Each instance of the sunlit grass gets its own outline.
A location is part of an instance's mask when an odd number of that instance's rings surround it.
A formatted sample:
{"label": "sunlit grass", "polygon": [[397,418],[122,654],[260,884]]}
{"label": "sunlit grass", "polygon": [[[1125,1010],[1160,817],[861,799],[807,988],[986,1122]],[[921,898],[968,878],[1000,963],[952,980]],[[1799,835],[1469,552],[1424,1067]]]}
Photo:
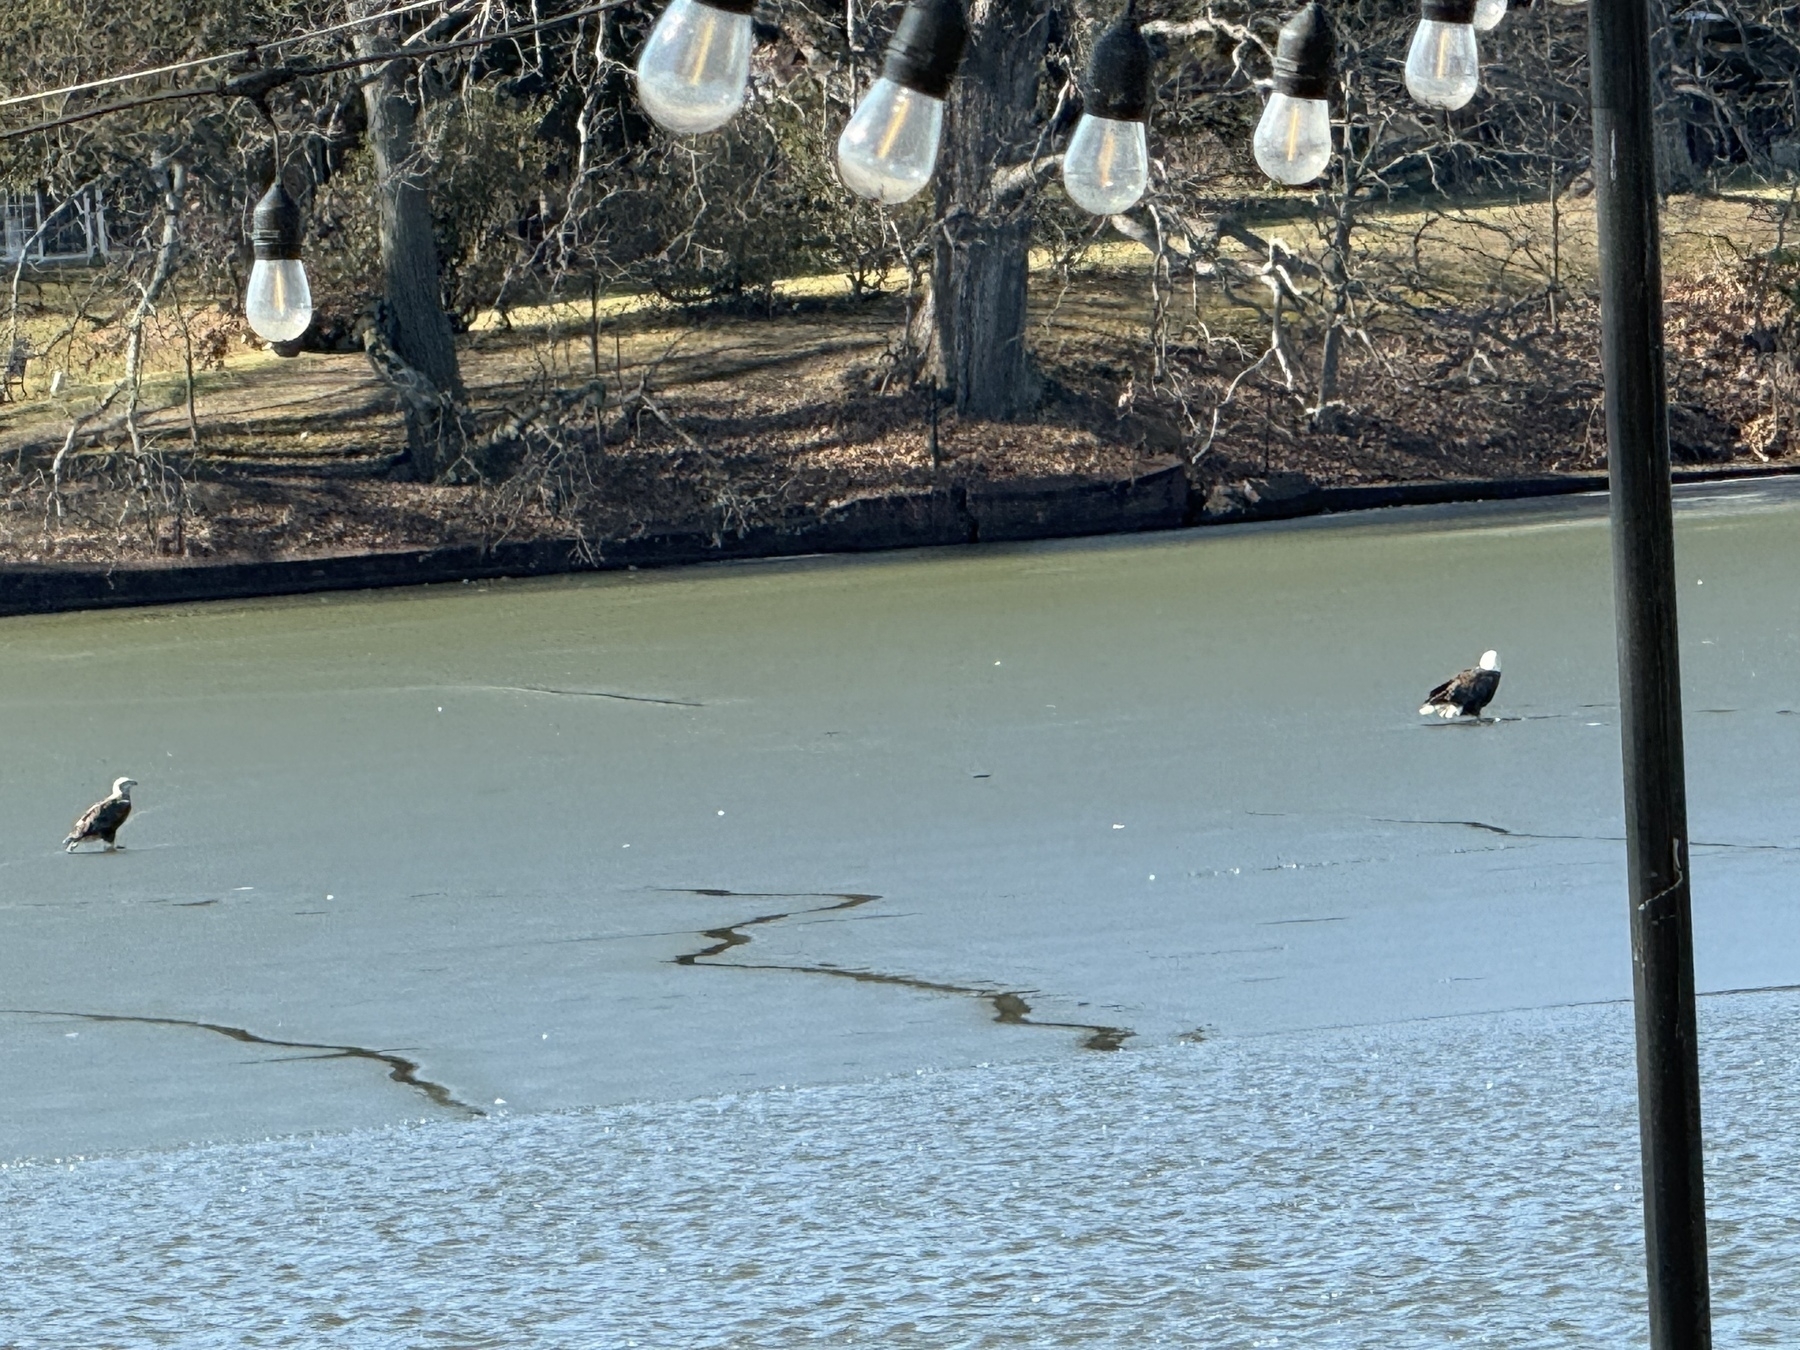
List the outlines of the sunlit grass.
{"label": "sunlit grass", "polygon": [[[797,276],[778,282],[767,314],[736,306],[678,306],[650,293],[621,291],[544,300],[478,315],[463,343],[467,379],[477,391],[501,392],[536,379],[631,381],[652,370],[663,386],[729,378],[736,369],[776,369],[786,349],[827,353],[835,360],[874,359],[897,332],[901,310],[897,296],[856,299],[847,274]],[[1353,267],[1413,304],[1476,303],[1484,296],[1540,294],[1555,276],[1567,293],[1590,291],[1597,264],[1593,197],[1589,194],[1530,200],[1384,205],[1368,209],[1353,237]],[[1140,349],[1148,334],[1152,255],[1136,242],[1114,237],[1093,240],[1069,258],[1044,248],[1031,253],[1033,342],[1052,357],[1087,348],[1099,359]],[[1792,190],[1750,184],[1717,196],[1672,198],[1664,212],[1665,262],[1671,275],[1731,261],[1776,243],[1775,217]],[[99,399],[123,374],[122,310],[113,309],[105,325],[83,323],[55,349],[66,379],[58,399],[48,398],[52,364],[34,361],[23,402],[0,406],[0,426],[63,420]],[[235,336],[236,318],[211,304],[185,310],[192,324],[230,327],[220,369],[196,369],[194,387],[203,418],[224,414],[252,391],[265,404],[285,385],[328,367],[318,357],[288,362]],[[1177,280],[1168,299],[1171,330],[1250,336],[1264,319],[1215,285]],[[34,276],[24,292],[31,311],[21,315],[19,332],[38,351],[69,331],[68,312],[93,295],[94,276],[74,272]],[[173,308],[155,318],[146,354],[145,408],[174,408],[186,400],[185,343]],[[1263,204],[1247,227],[1288,253],[1317,261],[1325,245],[1321,223],[1304,214],[1305,204],[1288,197]],[[1251,273],[1267,261],[1239,239],[1226,239],[1220,251]],[[334,379],[366,382],[371,378],[359,356],[330,357]],[[1244,297],[1266,302],[1268,292],[1252,281]]]}

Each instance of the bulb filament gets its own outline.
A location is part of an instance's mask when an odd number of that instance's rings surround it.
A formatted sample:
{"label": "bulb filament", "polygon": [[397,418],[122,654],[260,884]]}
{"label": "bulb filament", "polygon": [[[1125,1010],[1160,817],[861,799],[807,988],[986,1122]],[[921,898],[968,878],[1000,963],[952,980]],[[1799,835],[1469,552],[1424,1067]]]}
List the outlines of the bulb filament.
{"label": "bulb filament", "polygon": [[897,105],[885,129],[885,133],[876,151],[876,157],[884,160],[888,158],[906,120],[904,106]]}
{"label": "bulb filament", "polygon": [[697,85],[702,81],[704,68],[719,24],[712,22],[702,22],[699,26],[698,40],[693,49],[693,58],[684,78],[688,83]]}

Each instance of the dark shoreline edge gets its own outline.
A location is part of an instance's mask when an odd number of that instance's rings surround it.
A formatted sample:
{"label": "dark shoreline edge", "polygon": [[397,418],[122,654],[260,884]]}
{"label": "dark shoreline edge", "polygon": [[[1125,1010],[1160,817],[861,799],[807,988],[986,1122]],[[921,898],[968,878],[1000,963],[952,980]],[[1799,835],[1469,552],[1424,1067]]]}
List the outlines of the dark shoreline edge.
{"label": "dark shoreline edge", "polygon": [[[654,532],[589,548],[565,539],[293,559],[194,563],[0,565],[0,617],[317,592],[671,566],[720,561],[1088,536],[1273,520],[1402,506],[1524,499],[1605,491],[1605,474],[1402,483],[1352,487],[1267,486],[1270,492],[1191,493],[1184,465],[1177,463],[1136,478],[1107,482],[1053,480],[942,488],[852,499],[815,516],[720,536],[693,530]],[[1800,475],[1800,464],[1675,470],[1677,484]]]}

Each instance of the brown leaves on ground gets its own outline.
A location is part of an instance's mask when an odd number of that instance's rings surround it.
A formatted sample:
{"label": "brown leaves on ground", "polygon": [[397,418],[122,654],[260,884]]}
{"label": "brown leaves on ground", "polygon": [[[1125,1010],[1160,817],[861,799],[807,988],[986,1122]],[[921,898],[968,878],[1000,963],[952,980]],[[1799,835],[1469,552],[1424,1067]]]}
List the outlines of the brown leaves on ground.
{"label": "brown leaves on ground", "polygon": [[[1278,472],[1301,473],[1324,485],[1469,478],[1503,478],[1604,470],[1605,450],[1598,304],[1587,300],[1564,306],[1553,329],[1546,307],[1504,326],[1483,315],[1450,315],[1436,332],[1378,339],[1375,354],[1359,344],[1347,349],[1342,414],[1330,432],[1313,429],[1296,400],[1266,382],[1241,393],[1224,418],[1219,440],[1200,465],[1203,476],[1229,480]],[[1791,458],[1799,450],[1793,420],[1800,387],[1794,352],[1769,317],[1785,305],[1740,275],[1721,271],[1675,280],[1664,290],[1671,454],[1676,464],[1762,463]]]}
{"label": "brown leaves on ground", "polygon": [[[1228,341],[1171,343],[1168,365],[1188,394],[1186,406],[1134,362],[1143,354],[1098,329],[1039,344],[1047,395],[1036,421],[1014,424],[970,422],[939,406],[933,462],[932,393],[894,380],[885,353],[900,311],[879,306],[705,327],[680,355],[663,330],[628,362],[616,347],[601,415],[534,431],[504,482],[420,485],[392,474],[404,438],[399,418],[357,357],[310,358],[223,380],[202,406],[202,451],[188,447],[185,403],[148,415],[152,453],[140,462],[114,438],[73,456],[58,507],[46,482],[50,450],[67,424],[25,422],[0,445],[0,560],[272,559],[574,536],[595,542],[677,527],[723,533],[811,516],[848,497],[990,480],[1127,478],[1189,455],[1205,440],[1216,396],[1256,353]],[[1320,484],[1515,477],[1598,470],[1605,462],[1596,305],[1572,301],[1551,322],[1548,308],[1446,312],[1346,347],[1341,405],[1323,429],[1309,421],[1300,398],[1261,376],[1246,381],[1221,413],[1218,433],[1192,470],[1196,486],[1289,473]],[[1793,455],[1796,376],[1781,296],[1744,273],[1708,272],[1672,282],[1666,301],[1672,444],[1678,462],[1774,461]],[[519,343],[470,340],[464,371],[486,423],[568,376],[527,368]]]}

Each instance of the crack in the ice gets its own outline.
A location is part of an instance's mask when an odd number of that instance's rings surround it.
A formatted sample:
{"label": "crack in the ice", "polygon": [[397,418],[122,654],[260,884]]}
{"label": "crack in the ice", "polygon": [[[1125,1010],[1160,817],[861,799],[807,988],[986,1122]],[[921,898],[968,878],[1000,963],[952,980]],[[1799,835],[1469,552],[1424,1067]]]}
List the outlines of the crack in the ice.
{"label": "crack in the ice", "polygon": [[811,974],[984,1000],[994,1009],[996,1023],[1085,1032],[1081,1047],[1097,1051],[1115,1051],[1136,1034],[1129,1028],[1031,1018],[1031,1006],[1023,995],[1032,991],[999,990],[931,981],[905,975],[840,968],[829,964],[804,965],[713,960],[733,948],[749,944],[753,938],[742,930],[804,915],[823,914],[855,908],[883,898],[878,895],[862,893],[746,893],[714,888],[674,888],[684,893],[713,897],[763,898],[830,898],[837,903],[805,909],[760,915],[728,926],[702,931],[700,935],[713,940],[711,945],[672,958],[675,964],[692,967],[704,964],[713,967]]}
{"label": "crack in the ice", "polygon": [[388,1067],[390,1080],[421,1093],[437,1106],[476,1117],[486,1115],[482,1110],[458,1099],[445,1086],[419,1076],[420,1065],[394,1052],[349,1045],[292,1041],[262,1036],[243,1028],[193,1019],[37,1009],[5,1008],[0,1011],[12,1015],[58,1017],[101,1023],[115,1023],[188,1028],[208,1031],[242,1043],[325,1052],[317,1055],[283,1058],[329,1059],[346,1058],[376,1062]]}
{"label": "crack in the ice", "polygon": [[1203,951],[1187,952],[1157,953],[1151,955],[1148,959],[1155,960],[1177,961],[1238,954],[1262,954],[1287,950],[1287,944],[1271,944],[1246,948],[1216,949]]}
{"label": "crack in the ice", "polygon": [[508,692],[528,692],[556,696],[596,698],[670,706],[697,708],[707,706],[699,702],[670,698],[633,695],[610,691],[575,689],[564,689],[547,686],[502,685],[481,687]]}
{"label": "crack in the ice", "polygon": [[[1515,830],[1477,820],[1443,819],[1383,818],[1370,818],[1373,822],[1436,826],[1464,827],[1508,837],[1535,840],[1625,843],[1625,836],[1597,836],[1577,834],[1549,834]],[[1690,847],[1745,851],[1800,852],[1800,846],[1758,843],[1691,840]]]}
{"label": "crack in the ice", "polygon": [[1469,828],[1508,837],[1556,839],[1593,839],[1589,836],[1563,835],[1542,835],[1522,833],[1509,828],[1475,820],[1457,819],[1376,818],[1369,818],[1376,823],[1396,823],[1437,826],[1456,826]]}
{"label": "crack in the ice", "polygon": [[1697,998],[1709,998],[1776,993],[1789,993],[1800,992],[1800,984],[1778,984],[1698,992]]}

